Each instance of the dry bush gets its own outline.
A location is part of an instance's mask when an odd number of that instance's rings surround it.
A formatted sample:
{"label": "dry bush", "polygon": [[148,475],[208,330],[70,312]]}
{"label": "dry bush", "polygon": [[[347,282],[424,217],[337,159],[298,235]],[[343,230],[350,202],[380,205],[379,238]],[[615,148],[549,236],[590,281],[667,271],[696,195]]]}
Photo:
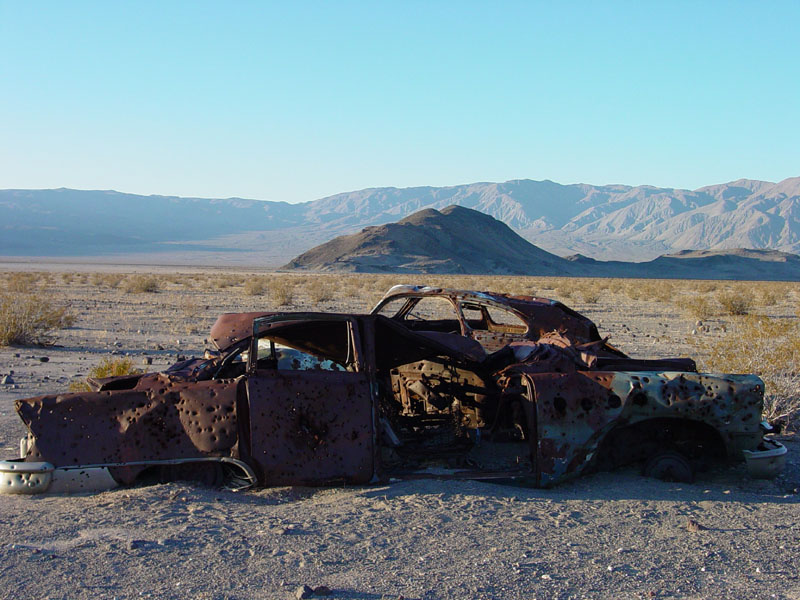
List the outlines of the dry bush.
{"label": "dry bush", "polygon": [[703,370],[728,373],[754,373],[763,378],[766,387],[765,394],[764,417],[769,421],[782,420],[795,429],[800,423],[800,321],[793,319],[781,319],[756,316],[749,316],[734,320],[725,338],[715,342],[703,342],[701,346],[708,358],[700,360]]}
{"label": "dry bush", "polygon": [[32,292],[38,279],[38,276],[32,273],[12,272],[7,275],[5,284],[5,288],[8,292],[19,293],[28,293]]}
{"label": "dry bush", "polygon": [[0,298],[0,346],[15,345],[40,345],[52,343],[52,335],[55,330],[74,326],[75,318],[66,308],[57,306],[43,294],[2,294]]}
{"label": "dry bush", "polygon": [[[89,371],[89,377],[97,379],[108,377],[139,374],[141,371],[135,367],[132,359],[128,357],[115,358],[107,357]],[[70,391],[74,392],[93,391],[85,380],[71,382],[69,386]]]}
{"label": "dry bush", "polygon": [[581,297],[584,303],[589,304],[596,304],[600,299],[601,295],[599,291],[593,288],[584,289],[581,293]]}
{"label": "dry bush", "polygon": [[705,296],[680,296],[675,301],[677,306],[683,311],[690,316],[697,319],[704,320],[712,317],[718,314],[718,311],[713,303]]}
{"label": "dry bush", "polygon": [[333,288],[329,285],[327,281],[321,277],[316,277],[305,286],[310,299],[313,303],[317,303],[332,300],[334,296]]}
{"label": "dry bush", "polygon": [[221,275],[212,278],[212,284],[218,288],[223,289],[240,285],[243,277],[232,275]]}
{"label": "dry bush", "polygon": [[758,298],[756,304],[758,306],[767,307],[771,307],[777,305],[779,298],[779,294],[774,290],[767,287],[763,287],[758,292]]}
{"label": "dry bush", "polygon": [[652,280],[642,286],[643,290],[642,291],[644,299],[663,303],[668,302],[676,295],[676,286],[674,282],[670,280]]}
{"label": "dry bush", "polygon": [[151,275],[132,275],[122,283],[122,288],[128,293],[154,293],[158,292],[160,288],[160,284],[157,278]]}
{"label": "dry bush", "polygon": [[716,294],[716,299],[727,314],[737,316],[745,315],[749,314],[754,303],[753,297],[751,293],[744,290],[736,290],[732,291],[723,291]]}
{"label": "dry bush", "polygon": [[719,283],[712,281],[691,281],[689,287],[690,290],[701,294],[709,294],[715,291],[719,288]]}
{"label": "dry bush", "polygon": [[271,300],[278,306],[286,306],[291,305],[294,299],[294,294],[295,282],[290,279],[292,278],[285,276],[279,276],[272,279],[269,288]]}
{"label": "dry bush", "polygon": [[115,289],[119,287],[124,278],[124,275],[117,273],[96,273],[91,276],[90,281],[91,284],[98,287],[106,287],[111,289]]}
{"label": "dry bush", "polygon": [[261,296],[267,291],[267,281],[262,277],[250,277],[245,281],[244,288],[244,293],[249,296]]}

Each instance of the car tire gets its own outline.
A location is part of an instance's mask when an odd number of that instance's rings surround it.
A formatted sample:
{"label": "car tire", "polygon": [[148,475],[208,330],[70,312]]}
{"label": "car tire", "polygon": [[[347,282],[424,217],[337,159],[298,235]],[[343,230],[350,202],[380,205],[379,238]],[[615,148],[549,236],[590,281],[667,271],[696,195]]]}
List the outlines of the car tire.
{"label": "car tire", "polygon": [[694,479],[694,469],[688,459],[682,453],[672,450],[665,450],[653,454],[646,462],[643,471],[644,476],[672,482],[691,483]]}

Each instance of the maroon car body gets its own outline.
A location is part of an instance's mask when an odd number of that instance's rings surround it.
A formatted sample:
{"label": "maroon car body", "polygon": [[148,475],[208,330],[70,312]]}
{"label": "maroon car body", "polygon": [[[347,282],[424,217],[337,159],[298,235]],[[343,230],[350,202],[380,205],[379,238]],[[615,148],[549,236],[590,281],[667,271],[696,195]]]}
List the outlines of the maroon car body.
{"label": "maroon car body", "polygon": [[[524,329],[494,329],[495,319],[409,319],[413,305],[392,316],[324,313],[246,313],[221,315],[211,331],[212,350],[202,359],[185,360],[162,372],[92,381],[92,392],[49,395],[16,401],[16,409],[30,431],[23,445],[23,457],[0,465],[7,492],[89,489],[112,483],[127,484],[145,478],[198,478],[210,484],[226,480],[230,486],[362,483],[396,477],[522,478],[544,487],[588,470],[645,460],[657,474],[683,478],[709,459],[741,459],[750,451],[756,464],[779,463],[780,448],[763,441],[760,423],[764,383],[754,375],[699,375],[685,359],[638,361],[606,344],[591,321],[558,304],[525,300],[482,293],[483,302],[503,303],[529,318]],[[476,299],[461,295],[456,306],[458,312],[481,310]],[[493,336],[465,335],[465,327]],[[501,338],[502,349],[490,351]]]}

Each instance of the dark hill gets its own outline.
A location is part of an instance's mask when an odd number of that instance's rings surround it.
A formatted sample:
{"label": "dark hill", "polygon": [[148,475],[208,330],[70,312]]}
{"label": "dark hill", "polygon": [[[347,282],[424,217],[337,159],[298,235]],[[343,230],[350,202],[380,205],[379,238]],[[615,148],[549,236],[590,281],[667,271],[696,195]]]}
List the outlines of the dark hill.
{"label": "dark hill", "polygon": [[338,237],[314,248],[292,260],[283,268],[325,271],[416,273],[550,275],[577,275],[585,273],[583,267],[549,253],[529,243],[503,223],[486,214],[456,205],[451,205],[441,210],[427,209],[414,213],[396,223],[364,228],[360,233]]}
{"label": "dark hill", "polygon": [[747,249],[684,251],[645,262],[600,261],[580,255],[562,258],[541,249],[523,239],[502,222],[475,210],[453,205],[440,210],[425,209],[412,214],[396,223],[367,227],[358,233],[338,237],[314,248],[292,260],[283,268],[300,270],[386,273],[483,274],[580,276],[676,279],[800,280],[800,256],[776,251]]}
{"label": "dark hill", "polygon": [[652,261],[635,263],[619,261],[599,261],[580,255],[569,256],[567,260],[583,267],[596,276],[613,277],[676,279],[710,279],[796,281],[800,280],[800,256],[794,254],[771,250],[760,250],[740,248],[727,250],[686,250],[673,254],[660,256]]}

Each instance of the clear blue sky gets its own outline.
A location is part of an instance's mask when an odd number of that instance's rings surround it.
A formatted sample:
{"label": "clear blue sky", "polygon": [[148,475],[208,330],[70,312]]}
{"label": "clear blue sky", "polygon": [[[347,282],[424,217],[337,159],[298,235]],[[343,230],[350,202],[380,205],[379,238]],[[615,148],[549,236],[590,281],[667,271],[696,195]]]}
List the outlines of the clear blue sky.
{"label": "clear blue sky", "polygon": [[244,197],[295,202],[367,187],[441,185],[526,178],[572,183],[621,183],[693,188],[743,177],[775,181],[800,174],[800,2],[416,2],[114,2],[37,2],[0,0],[0,188],[66,187],[205,197]]}

